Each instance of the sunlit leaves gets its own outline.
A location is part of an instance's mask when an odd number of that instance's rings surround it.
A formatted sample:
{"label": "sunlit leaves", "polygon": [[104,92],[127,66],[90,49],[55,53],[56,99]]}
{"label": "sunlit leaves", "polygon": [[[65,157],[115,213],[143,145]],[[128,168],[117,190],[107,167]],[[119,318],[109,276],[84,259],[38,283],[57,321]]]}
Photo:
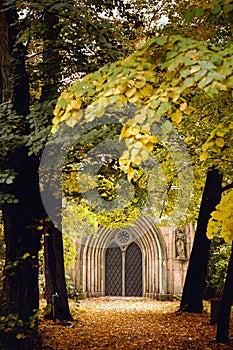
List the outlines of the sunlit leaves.
{"label": "sunlit leaves", "polygon": [[[228,155],[230,156],[229,151],[231,154],[232,150],[233,140],[233,124],[232,117],[230,109],[229,111],[229,115],[223,117],[221,121],[217,126],[217,127],[212,130],[209,136],[205,142],[202,146],[203,155],[202,153],[201,156],[201,160],[205,160],[210,157],[212,153],[219,155],[220,159]],[[231,104],[229,104],[229,108],[230,108]]]}
{"label": "sunlit leaves", "polygon": [[[174,123],[180,124],[184,113],[189,110],[188,102],[184,100],[186,90],[199,89],[213,97],[220,91],[232,86],[232,70],[233,62],[231,54],[232,48],[211,47],[197,41],[180,37],[165,37],[150,39],[142,49],[130,56],[124,60],[114,63],[107,67],[85,77],[82,81],[75,84],[61,95],[56,106],[53,131],[57,129],[60,121],[67,120],[67,125],[74,126],[82,116],[80,110],[86,108],[85,115],[88,122],[104,116],[106,106],[114,103],[118,104],[131,103],[141,106],[146,104],[152,109],[156,111],[157,118],[166,114]],[[161,57],[156,57],[155,49],[163,50],[163,55],[167,56],[162,62]],[[156,70],[160,62],[162,71]],[[176,104],[175,110],[170,100]],[[177,106],[179,111],[176,111]]]}
{"label": "sunlit leaves", "polygon": [[150,349],[197,349],[208,350],[221,349],[230,350],[231,346],[214,344],[213,326],[209,326],[210,311],[208,302],[205,302],[205,312],[200,314],[186,313],[182,313],[178,317],[176,311],[179,307],[179,302],[175,301],[171,302],[150,300],[146,298],[107,298],[94,298],[81,300],[79,309],[75,313],[73,318],[77,321],[72,323],[69,327],[65,327],[58,322],[46,321],[40,322],[39,326],[42,345],[45,348],[56,348],[67,349],[76,347],[84,350],[95,349],[117,349],[121,350]]}
{"label": "sunlit leaves", "polygon": [[[55,111],[54,125],[53,130],[58,128],[61,120],[66,120],[68,125],[73,126],[80,122],[89,123],[99,118],[103,120],[109,108],[118,111],[125,106],[135,106],[135,111],[127,116],[122,113],[117,113],[113,115],[119,117],[124,125],[119,138],[124,140],[127,148],[120,157],[119,162],[120,167],[127,175],[129,181],[133,181],[135,174],[135,167],[139,167],[149,156],[154,151],[157,140],[152,130],[160,125],[161,131],[165,136],[170,134],[175,125],[185,137],[187,143],[197,160],[210,165],[213,157],[216,165],[218,155],[222,160],[231,148],[231,124],[229,115],[231,100],[227,100],[226,116],[221,111],[217,117],[210,101],[220,100],[223,93],[227,94],[233,85],[233,72],[232,45],[218,47],[199,41],[179,36],[165,36],[151,38],[143,47],[127,58],[104,67],[92,74],[85,76],[82,81],[75,83],[66,91],[61,96]],[[202,122],[202,111],[197,110],[203,103],[206,115],[214,114]],[[196,103],[195,108],[193,101],[196,94],[199,98],[201,103]],[[75,116],[79,112],[80,119]],[[63,100],[65,95],[66,105]],[[189,125],[193,126],[192,131]],[[208,128],[204,128],[208,124]]]}
{"label": "sunlit leaves", "polygon": [[224,195],[219,205],[216,206],[216,210],[211,214],[211,218],[209,221],[207,229],[207,237],[211,240],[214,236],[214,234],[218,233],[219,230],[221,230],[221,235],[224,239],[226,243],[231,243],[233,239],[233,223],[232,219],[233,215],[233,190],[231,189]]}

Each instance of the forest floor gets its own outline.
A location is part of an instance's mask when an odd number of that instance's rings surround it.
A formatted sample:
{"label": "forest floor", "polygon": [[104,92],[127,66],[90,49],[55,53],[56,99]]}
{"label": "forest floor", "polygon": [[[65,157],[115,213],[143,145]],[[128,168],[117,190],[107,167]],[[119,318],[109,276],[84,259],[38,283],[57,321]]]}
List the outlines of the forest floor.
{"label": "forest floor", "polygon": [[[138,350],[143,349],[166,350],[170,349],[189,350],[193,349],[198,350],[202,350],[215,349],[213,350],[233,349],[233,345],[229,346],[215,343],[216,325],[210,325],[210,309],[208,303],[205,303],[205,312],[201,314],[195,314],[183,313],[179,314],[175,312],[179,307],[179,301],[166,302],[162,302],[141,298],[132,298],[104,297],[106,298],[85,299],[81,301],[78,308],[71,304],[74,321],[63,324],[59,322],[43,321],[40,325],[40,333],[44,350],[77,350],[75,349],[101,350],[105,349],[112,350]],[[230,334],[233,342],[233,320],[232,318]]]}

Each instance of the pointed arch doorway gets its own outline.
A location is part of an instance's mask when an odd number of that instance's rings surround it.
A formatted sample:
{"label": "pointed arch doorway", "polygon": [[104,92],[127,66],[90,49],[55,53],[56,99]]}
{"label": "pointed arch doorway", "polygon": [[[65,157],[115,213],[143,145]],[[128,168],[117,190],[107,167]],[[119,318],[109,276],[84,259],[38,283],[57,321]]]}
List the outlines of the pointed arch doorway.
{"label": "pointed arch doorway", "polygon": [[142,253],[140,248],[134,241],[126,247],[120,247],[117,243],[113,242],[109,246],[106,251],[105,260],[105,295],[116,296],[142,296],[143,292],[142,271]]}

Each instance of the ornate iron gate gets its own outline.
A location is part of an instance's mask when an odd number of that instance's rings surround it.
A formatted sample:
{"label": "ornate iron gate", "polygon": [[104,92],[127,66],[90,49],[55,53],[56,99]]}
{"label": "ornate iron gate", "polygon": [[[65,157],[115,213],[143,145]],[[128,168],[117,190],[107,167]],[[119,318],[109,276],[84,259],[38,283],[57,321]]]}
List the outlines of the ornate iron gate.
{"label": "ornate iron gate", "polygon": [[139,247],[136,243],[132,243],[127,247],[126,252],[121,250],[119,246],[114,242],[107,249],[105,259],[105,295],[116,296],[142,296],[142,255],[141,251]]}
{"label": "ornate iron gate", "polygon": [[141,251],[139,247],[136,243],[132,242],[129,246],[126,251],[125,273],[125,295],[128,296],[142,296],[142,255]]}
{"label": "ornate iron gate", "polygon": [[116,296],[121,296],[122,294],[122,254],[121,250],[117,244],[116,243],[112,243],[107,249],[105,259],[105,295]]}

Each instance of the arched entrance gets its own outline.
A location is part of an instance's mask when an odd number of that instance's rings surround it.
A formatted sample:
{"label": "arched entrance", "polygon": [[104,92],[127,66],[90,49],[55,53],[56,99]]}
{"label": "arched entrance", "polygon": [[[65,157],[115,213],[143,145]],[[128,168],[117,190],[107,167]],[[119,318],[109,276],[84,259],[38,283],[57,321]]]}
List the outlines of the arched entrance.
{"label": "arched entrance", "polygon": [[123,247],[121,248],[114,242],[109,245],[106,251],[105,260],[105,295],[118,296],[142,296],[143,292],[142,279],[142,253],[140,247],[134,242],[127,246],[129,247]]}
{"label": "arched entrance", "polygon": [[[92,235],[86,236],[80,241],[80,245],[77,252],[77,265],[75,277],[76,288],[83,293],[87,297],[111,295],[128,296],[141,296],[158,299],[172,293],[180,293],[182,286],[183,276],[186,270],[184,268],[185,261],[176,259],[173,255],[175,251],[174,233],[172,229],[167,230],[157,227],[153,218],[141,216],[133,224],[123,228],[115,228],[111,229],[99,226],[96,236]],[[179,268],[182,263],[182,270]],[[179,274],[175,271],[182,272]]]}

